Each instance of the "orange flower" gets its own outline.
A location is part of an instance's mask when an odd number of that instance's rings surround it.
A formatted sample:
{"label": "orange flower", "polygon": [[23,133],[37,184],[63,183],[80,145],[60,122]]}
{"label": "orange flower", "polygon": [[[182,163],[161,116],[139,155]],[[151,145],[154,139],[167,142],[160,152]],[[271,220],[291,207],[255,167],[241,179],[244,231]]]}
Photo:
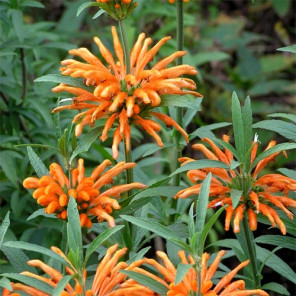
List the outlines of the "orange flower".
{"label": "orange flower", "polygon": [[84,173],[84,163],[83,159],[79,159],[77,168],[75,168],[69,173],[71,177],[70,181],[59,164],[53,163],[50,166],[50,176],[45,175],[40,178],[32,177],[26,178],[23,182],[23,186],[27,189],[34,189],[33,196],[41,206],[45,207],[45,212],[51,214],[56,213],[58,218],[67,219],[67,208],[70,195],[76,200],[80,216],[80,221],[81,227],[91,228],[92,223],[88,217],[96,216],[99,222],[106,220],[110,227],[114,227],[115,223],[114,218],[110,215],[114,209],[120,209],[120,205],[115,198],[119,198],[121,193],[136,188],[141,189],[147,187],[143,184],[139,183],[134,183],[114,186],[102,191],[103,187],[113,182],[113,178],[125,170],[134,167],[136,163],[130,163],[120,162],[108,171],[104,172],[107,167],[111,165],[111,160],[104,160],[100,165],[95,168],[90,176],[86,177]]}
{"label": "orange flower", "polygon": [[[168,0],[169,3],[172,4],[176,2],[176,0]],[[185,3],[189,2],[189,0],[183,0],[184,4]]]}
{"label": "orange flower", "polygon": [[[296,191],[296,181],[280,174],[269,174],[258,177],[259,172],[281,152],[277,152],[258,162],[253,172],[247,176],[242,180],[243,173],[239,173],[234,170],[227,170],[219,168],[208,168],[200,170],[191,170],[186,174],[192,183],[198,184],[178,192],[175,198],[185,198],[193,194],[199,194],[201,186],[201,181],[204,180],[209,171],[213,174],[210,187],[210,197],[213,197],[209,203],[208,207],[216,207],[220,205],[229,205],[226,209],[225,230],[229,230],[232,218],[233,218],[234,230],[235,234],[240,231],[240,222],[247,212],[250,229],[254,231],[257,229],[257,221],[256,214],[260,213],[266,216],[274,227],[278,226],[283,234],[286,234],[286,228],[284,224],[273,207],[277,207],[283,211],[292,220],[294,215],[286,207],[296,207],[296,201],[288,197],[289,191]],[[226,149],[223,151],[218,147],[209,138],[201,139],[210,145],[213,151],[209,150],[204,144],[196,144],[191,147],[202,152],[208,159],[218,160],[230,166],[233,157],[232,153]],[[241,190],[244,192],[240,199],[237,207],[233,210],[232,201],[230,195],[231,189]],[[258,143],[255,142],[251,152],[251,163],[253,163],[257,153]],[[180,158],[179,160],[184,164],[194,160],[189,158]],[[276,145],[276,141],[271,141],[268,145],[265,151]],[[224,134],[223,139],[227,144],[230,138]]]}
{"label": "orange flower", "polygon": [[131,133],[129,128],[132,124],[140,126],[156,140],[159,146],[164,146],[157,133],[161,130],[162,126],[150,118],[154,117],[163,122],[168,126],[173,126],[181,132],[188,143],[188,135],[174,120],[167,116],[159,113],[150,111],[161,103],[161,95],[168,94],[191,94],[197,97],[202,97],[199,93],[192,91],[197,87],[192,79],[179,77],[185,74],[193,75],[198,72],[190,65],[182,65],[171,67],[166,67],[177,58],[185,55],[186,51],[179,51],[157,62],[150,70],[145,68],[162,46],[171,38],[166,36],[150,49],[148,49],[152,42],[152,38],[146,38],[144,33],[140,34],[131,52],[130,57],[129,73],[127,73],[122,46],[119,40],[116,29],[112,26],[112,32],[115,52],[118,62],[114,58],[98,37],[93,38],[108,66],[108,68],[86,48],[74,49],[68,52],[73,55],[82,58],[86,63],[70,59],[62,61],[61,71],[63,75],[83,78],[86,85],[94,87],[94,91],[90,92],[83,89],[62,84],[52,89],[56,92],[69,92],[75,96],[71,105],[60,106],[54,109],[53,112],[69,109],[86,110],[76,115],[72,123],[76,123],[75,136],[80,136],[85,125],[93,126],[98,119],[106,118],[106,122],[100,138],[104,142],[108,137],[108,132],[113,126],[117,126],[113,138],[112,150],[114,159],[118,157],[118,146],[123,138],[125,141],[126,149],[129,150]]}
{"label": "orange flower", "polygon": [[[199,275],[201,283],[200,291],[203,296],[245,296],[249,295],[268,296],[268,294],[262,290],[245,290],[245,283],[243,280],[239,280],[231,282],[237,272],[249,263],[249,260],[245,261],[240,264],[226,275],[214,286],[212,281],[222,257],[227,251],[221,251],[219,252],[211,265],[207,268],[207,263],[210,257],[208,253],[203,253],[201,260],[201,269],[200,274],[197,273],[194,267],[190,268],[186,275],[180,283],[175,284],[176,272],[176,268],[164,252],[159,251],[156,253],[163,263],[161,264],[153,259],[144,259],[146,264],[157,270],[162,276],[161,278],[139,267],[135,267],[130,270],[141,273],[156,280],[168,288],[167,296],[189,296],[193,292],[197,292],[199,288],[197,280]],[[128,295],[128,289],[139,286],[134,280],[130,279],[120,285],[120,288],[110,294],[113,296],[123,296]],[[184,251],[179,251],[178,254],[183,264],[196,264],[190,255],[187,259]],[[153,293],[147,294],[138,294],[141,295],[156,295],[151,291]]]}
{"label": "orange flower", "polygon": [[[85,292],[85,296],[104,296],[111,295],[113,290],[115,290],[119,284],[125,280],[126,276],[118,271],[123,270],[129,270],[135,268],[143,263],[143,259],[136,261],[130,265],[125,262],[119,262],[120,258],[126,253],[127,248],[117,250],[118,246],[117,244],[112,246],[107,250],[106,254],[98,265],[96,272],[92,281],[91,289],[90,289]],[[55,288],[63,277],[61,273],[48,265],[39,260],[30,260],[27,265],[40,268],[45,274],[42,276],[26,271],[20,274],[37,279],[48,284],[52,287]],[[63,291],[60,295],[63,296],[76,296],[81,295],[83,290],[85,291],[85,287],[87,275],[86,269],[83,273],[83,279],[79,282],[77,279],[77,271],[61,250],[55,247],[51,247],[52,250],[68,262],[69,267],[66,267],[66,271],[69,275],[73,275],[76,284],[74,288],[68,283]],[[50,295],[35,288],[18,283],[12,283],[13,291],[22,291],[33,296],[50,296]],[[18,296],[20,295],[17,293],[8,294],[11,293],[6,289],[4,289],[3,296]],[[131,296],[142,295],[140,294],[131,294]]]}

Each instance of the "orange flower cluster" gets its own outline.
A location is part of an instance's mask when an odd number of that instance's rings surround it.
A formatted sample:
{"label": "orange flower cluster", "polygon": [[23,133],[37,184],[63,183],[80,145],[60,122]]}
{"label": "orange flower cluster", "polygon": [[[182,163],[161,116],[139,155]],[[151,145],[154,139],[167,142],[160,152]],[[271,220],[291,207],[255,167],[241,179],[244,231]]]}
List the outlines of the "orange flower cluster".
{"label": "orange flower cluster", "polygon": [[[116,287],[125,280],[126,276],[119,271],[121,270],[128,270],[133,269],[142,264],[144,259],[139,260],[129,265],[125,262],[119,262],[120,258],[126,253],[127,248],[117,250],[118,246],[117,244],[112,246],[107,250],[106,254],[98,265],[93,279],[91,288],[85,292],[85,296],[101,296],[105,295],[112,296]],[[30,260],[27,265],[40,268],[44,273],[43,277],[27,271],[20,273],[23,275],[37,279],[48,284],[54,288],[56,287],[63,277],[61,273],[48,265],[39,260]],[[52,250],[64,259],[67,263],[66,272],[70,275],[72,275],[76,283],[74,288],[68,283],[60,296],[77,296],[82,294],[86,290],[85,286],[87,273],[85,269],[82,283],[78,281],[76,276],[78,273],[76,269],[61,250],[56,247],[51,247]],[[21,291],[33,296],[50,296],[50,295],[37,289],[37,288],[28,286],[20,283],[12,283],[12,287],[13,291]],[[6,289],[3,290],[3,296],[20,296],[19,293],[10,292]],[[132,296],[143,295],[145,294],[138,294],[137,291],[128,295]],[[143,290],[141,286],[138,291],[140,292]]]}
{"label": "orange flower cluster", "polygon": [[137,5],[137,2],[133,2],[133,0],[96,0],[99,5],[100,8],[104,10],[113,18],[117,20],[121,20],[127,17],[133,10]]}
{"label": "orange flower cluster", "polygon": [[147,133],[154,137],[158,145],[162,147],[163,143],[158,134],[162,126],[150,118],[153,117],[163,122],[167,126],[174,126],[188,142],[188,135],[175,121],[168,116],[160,113],[149,111],[161,103],[161,95],[168,94],[191,94],[197,97],[202,96],[193,90],[197,87],[192,79],[179,77],[185,74],[193,75],[198,73],[193,67],[188,65],[181,65],[168,68],[166,67],[177,58],[185,55],[186,51],[178,51],[158,62],[150,69],[144,69],[159,50],[171,37],[166,37],[162,39],[149,50],[149,46],[152,42],[152,38],[146,38],[144,33],[140,34],[130,54],[129,74],[127,71],[127,67],[124,63],[124,53],[116,29],[112,26],[112,31],[115,53],[119,62],[115,61],[112,55],[98,37],[93,38],[103,57],[109,66],[107,67],[86,48],[75,49],[69,50],[70,54],[82,58],[86,63],[71,59],[62,61],[61,73],[74,77],[82,77],[87,85],[95,86],[93,93],[83,89],[62,84],[52,89],[55,92],[68,92],[76,96],[72,99],[73,103],[70,105],[60,106],[54,109],[53,112],[69,109],[86,110],[76,115],[72,123],[76,123],[75,136],[80,136],[85,125],[93,126],[98,119],[107,118],[100,140],[105,141],[108,137],[108,131],[116,124],[117,126],[113,138],[112,152],[114,158],[119,157],[118,146],[123,138],[128,152],[130,147],[131,135],[130,127],[132,124],[141,126]]}
{"label": "orange flower cluster", "polygon": [[41,206],[45,207],[45,212],[51,214],[56,213],[58,218],[67,219],[67,208],[70,195],[76,200],[80,216],[80,221],[81,227],[85,227],[90,228],[92,224],[89,217],[96,216],[99,222],[106,220],[110,227],[114,227],[115,223],[114,218],[110,215],[114,209],[120,209],[120,205],[115,198],[119,198],[121,193],[137,188],[140,189],[147,187],[143,184],[139,183],[134,183],[114,186],[102,192],[103,187],[113,182],[113,178],[118,175],[123,171],[134,167],[136,163],[130,163],[120,162],[108,171],[104,172],[107,167],[111,165],[111,160],[104,160],[100,165],[95,168],[90,176],[86,178],[83,158],[79,159],[77,168],[73,169],[70,174],[70,181],[65,174],[61,166],[55,163],[50,164],[50,175],[45,175],[40,178],[32,177],[26,178],[23,182],[23,186],[27,189],[34,189],[33,196]]}
{"label": "orange flower cluster", "polygon": [[[246,295],[268,296],[268,294],[262,290],[245,290],[245,282],[242,280],[231,282],[237,272],[249,263],[249,260],[245,261],[240,264],[226,275],[213,287],[212,279],[215,274],[222,257],[227,251],[220,251],[211,265],[207,268],[207,263],[210,257],[208,253],[203,253],[201,260],[200,282],[201,284],[200,291],[203,296],[248,296]],[[199,288],[197,283],[198,275],[196,271],[192,266],[181,282],[175,285],[176,271],[175,267],[164,252],[159,251],[155,254],[162,260],[163,264],[160,263],[153,259],[144,259],[144,263],[156,269],[163,277],[163,279],[139,267],[134,267],[132,270],[150,277],[159,282],[168,288],[167,296],[188,296],[193,292],[197,292]],[[131,278],[120,285],[120,288],[112,293],[112,296],[117,296],[132,295],[128,293],[134,286],[138,287],[138,283]],[[179,251],[178,254],[183,264],[196,264],[190,255],[187,259],[184,251]],[[155,295],[152,291],[148,294],[138,294],[141,295]]]}
{"label": "orange flower cluster", "polygon": [[[257,221],[256,214],[261,213],[267,217],[273,227],[279,226],[282,233],[286,235],[286,229],[285,225],[276,212],[271,206],[277,207],[286,213],[289,218],[293,220],[293,214],[286,207],[296,207],[296,201],[288,197],[289,191],[296,191],[296,181],[280,174],[270,174],[264,175],[258,178],[258,173],[281,152],[277,152],[258,162],[253,173],[248,176],[243,180],[241,174],[234,170],[227,170],[219,168],[208,168],[200,170],[192,170],[188,171],[187,175],[191,182],[198,184],[178,192],[175,198],[185,198],[194,194],[199,194],[201,187],[201,181],[204,180],[209,171],[213,174],[210,187],[210,197],[215,197],[210,202],[208,207],[216,207],[220,205],[229,205],[226,209],[225,230],[229,230],[232,217],[234,217],[233,222],[234,233],[240,232],[240,222],[243,218],[246,212],[248,216],[250,229],[253,231],[257,229]],[[204,138],[203,141],[209,144],[214,152],[210,151],[204,144],[196,144],[191,147],[202,152],[208,159],[217,160],[229,165],[233,158],[233,154],[225,148],[224,152],[208,138]],[[232,205],[232,201],[230,194],[232,188],[246,192],[240,199],[238,205],[235,210]],[[253,143],[250,162],[253,163],[257,153],[258,143]],[[183,165],[195,159],[184,157],[179,159]],[[271,141],[268,145],[265,151],[276,145],[276,141]],[[222,139],[228,143],[230,138],[225,134]],[[247,186],[247,190],[242,187]]]}

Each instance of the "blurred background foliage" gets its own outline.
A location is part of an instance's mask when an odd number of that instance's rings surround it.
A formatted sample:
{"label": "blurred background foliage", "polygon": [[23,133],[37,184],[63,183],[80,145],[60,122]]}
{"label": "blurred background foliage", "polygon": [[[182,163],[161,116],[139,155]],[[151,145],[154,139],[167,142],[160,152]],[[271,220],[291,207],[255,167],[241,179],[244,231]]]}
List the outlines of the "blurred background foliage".
{"label": "blurred background foliage", "polygon": [[[39,216],[27,221],[30,215],[39,208],[31,196],[22,186],[22,179],[35,174],[29,163],[25,147],[14,147],[20,144],[37,143],[58,148],[51,109],[56,106],[58,98],[50,89],[53,83],[34,83],[34,79],[47,74],[58,73],[60,62],[68,56],[67,50],[83,46],[98,54],[91,37],[98,35],[108,47],[112,48],[110,26],[117,24],[104,14],[97,17],[97,8],[93,7],[85,10],[77,16],[77,8],[86,1],[48,0],[44,1],[24,0],[1,0],[0,55],[0,101],[1,117],[0,121],[1,139],[0,165],[2,169],[0,173],[0,220],[4,218],[6,212],[11,209],[11,227],[6,238],[11,240],[15,238],[49,247],[59,244],[63,230],[63,223],[50,217]],[[193,0],[184,5],[185,37],[185,48],[189,52],[184,58],[184,62],[197,67],[199,74],[195,79],[198,86],[198,91],[204,95],[201,110],[186,129],[191,133],[201,126],[216,123],[231,121],[231,93],[235,90],[241,99],[251,96],[255,122],[266,119],[268,114],[280,112],[292,113],[296,106],[295,81],[296,54],[276,50],[295,43],[296,0],[256,0],[252,1],[222,0]],[[129,41],[131,45],[139,33],[144,32],[155,41],[167,35],[174,37],[160,50],[159,57],[164,57],[175,51],[176,45],[175,34],[176,24],[175,7],[164,0],[138,0],[138,7],[126,21]],[[146,149],[136,147],[139,166],[136,176],[143,181],[149,180],[149,174],[167,175],[167,160],[158,153],[153,164],[151,156],[156,145],[145,137]],[[110,157],[109,150],[104,148],[99,141],[95,141],[89,153],[82,154],[91,169],[105,157]],[[39,146],[34,149],[47,166],[54,161],[64,162],[55,150]],[[271,138],[281,142],[286,139],[279,133],[258,129],[260,142],[265,145]],[[277,163],[273,164],[273,170],[282,167],[293,168],[293,158],[291,151],[288,158],[279,157]],[[149,212],[167,225],[166,217],[172,213],[161,212],[155,207]],[[224,231],[222,224],[217,224],[216,228],[211,232],[210,241],[216,241]],[[62,129],[66,128],[72,117],[69,113],[65,112],[60,115]],[[216,133],[218,137],[230,131],[224,127]],[[0,271],[7,270],[7,262],[4,257]],[[136,144],[144,137],[135,131]],[[185,152],[196,158],[188,145]],[[177,224],[175,230],[184,231]]]}

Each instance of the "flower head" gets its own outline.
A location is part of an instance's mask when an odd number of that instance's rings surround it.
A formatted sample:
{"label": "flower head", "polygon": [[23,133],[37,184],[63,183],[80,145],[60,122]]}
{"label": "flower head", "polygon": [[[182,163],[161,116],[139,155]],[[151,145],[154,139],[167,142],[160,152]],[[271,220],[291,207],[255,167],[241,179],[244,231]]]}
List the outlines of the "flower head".
{"label": "flower head", "polygon": [[[168,0],[169,3],[172,4],[176,2],[176,0]],[[189,2],[189,0],[183,0],[184,4],[185,3]]]}
{"label": "flower head", "polygon": [[[268,294],[262,290],[245,290],[245,283],[243,280],[231,281],[238,272],[241,269],[249,263],[249,260],[243,262],[219,280],[215,286],[212,281],[222,257],[227,251],[220,251],[210,266],[207,264],[210,257],[208,253],[203,253],[201,260],[200,280],[201,284],[200,291],[203,296],[239,296],[253,295],[262,296],[268,296]],[[167,296],[189,296],[193,292],[197,292],[199,289],[197,281],[198,277],[198,273],[194,267],[191,267],[181,282],[175,285],[176,274],[177,270],[166,254],[163,252],[159,251],[156,253],[162,263],[162,264],[153,259],[144,259],[146,264],[156,269],[162,277],[157,276],[143,269],[135,266],[132,270],[150,277],[156,280],[168,288]],[[139,285],[133,280],[129,279],[122,284],[118,290],[115,291],[110,295],[115,296],[119,296],[130,295],[126,292],[134,286]],[[196,265],[193,259],[190,255],[187,259],[184,251],[179,251],[178,254],[183,264],[191,264]],[[156,295],[152,293],[144,295]]]}
{"label": "flower head", "polygon": [[[127,270],[132,269],[142,264],[144,260],[139,260],[129,265],[125,262],[118,262],[126,252],[127,248],[117,250],[118,246],[117,244],[110,247],[101,261],[98,265],[90,289],[85,292],[85,296],[96,296],[111,295],[113,290],[116,290],[117,286],[124,281],[126,276],[118,271],[122,270]],[[63,296],[77,296],[82,294],[82,291],[86,291],[86,285],[87,273],[85,269],[83,272],[83,277],[79,280],[78,272],[62,251],[56,247],[51,247],[51,249],[65,260],[67,265],[66,268],[66,272],[74,278],[76,284],[74,288],[68,283],[60,295]],[[37,279],[48,284],[53,288],[57,286],[64,276],[58,271],[50,266],[39,260],[31,260],[26,263],[31,266],[41,269],[45,274],[41,276],[27,271],[20,273],[23,275]],[[19,283],[12,283],[12,287],[13,291],[22,291],[33,296],[50,296],[50,295],[35,288]],[[18,292],[10,294],[8,290],[4,289],[4,296],[19,296]],[[131,296],[141,295],[139,294],[131,294]]]}
{"label": "flower head", "polygon": [[96,0],[98,4],[99,7],[104,10],[114,19],[118,20],[122,20],[126,18],[134,9],[137,5],[137,2],[134,2],[134,0]]}
{"label": "flower head", "polygon": [[120,205],[115,198],[119,198],[121,193],[125,192],[134,188],[140,189],[147,187],[143,184],[139,183],[134,183],[114,186],[104,190],[103,187],[113,182],[113,178],[125,170],[134,167],[136,163],[130,163],[120,162],[112,168],[104,172],[107,167],[111,165],[111,160],[104,160],[100,165],[95,168],[90,176],[86,177],[83,159],[79,159],[77,167],[70,172],[70,180],[65,174],[61,166],[55,163],[50,164],[50,175],[45,175],[40,178],[32,177],[26,178],[23,182],[23,186],[28,189],[34,189],[33,196],[41,206],[45,207],[45,212],[51,214],[56,213],[58,218],[67,219],[67,208],[70,196],[76,199],[80,216],[81,227],[85,227],[90,228],[92,224],[89,217],[96,216],[100,222],[106,220],[111,228],[115,225],[114,218],[110,215],[114,209],[120,209]]}
{"label": "flower head", "polygon": [[[292,220],[294,215],[286,207],[296,207],[296,201],[288,197],[289,191],[296,191],[296,181],[280,174],[268,174],[258,177],[259,172],[281,152],[276,152],[258,162],[253,172],[248,175],[240,173],[235,170],[227,170],[220,168],[208,168],[200,170],[189,170],[187,175],[191,182],[198,184],[180,191],[177,193],[176,198],[185,198],[194,194],[199,194],[201,186],[201,181],[204,180],[209,171],[213,174],[210,187],[210,197],[212,197],[208,207],[216,207],[222,205],[227,205],[226,211],[225,230],[229,230],[231,221],[234,216],[233,225],[235,234],[240,231],[240,221],[243,219],[244,215],[248,215],[250,228],[253,232],[257,227],[257,219],[256,215],[260,213],[266,216],[274,227],[278,225],[282,233],[286,235],[286,228],[284,224],[273,207],[277,207],[283,211]],[[213,151],[209,150],[204,144],[196,144],[191,147],[201,152],[209,159],[218,160],[228,165],[232,162],[233,154],[225,148],[224,153],[209,137],[202,140],[210,145]],[[234,210],[230,193],[232,189],[242,190],[243,193],[236,208]],[[257,153],[258,140],[253,145],[250,162],[253,163]],[[189,158],[181,158],[180,161],[184,164],[194,160]],[[276,145],[276,141],[271,141],[268,145],[265,151]],[[230,138],[224,134],[223,140],[228,143]]]}
{"label": "flower head", "polygon": [[96,120],[106,118],[106,122],[100,138],[104,142],[108,137],[108,132],[114,125],[116,128],[113,138],[112,152],[115,159],[119,156],[118,145],[124,138],[127,151],[129,150],[131,133],[129,128],[132,124],[141,126],[147,133],[154,137],[159,146],[163,146],[163,142],[157,133],[162,129],[161,125],[150,118],[155,118],[163,122],[167,126],[174,126],[188,142],[188,135],[175,121],[168,116],[157,112],[150,111],[161,103],[161,95],[168,94],[191,94],[197,97],[202,96],[194,90],[196,86],[193,80],[179,77],[185,74],[193,75],[198,72],[190,65],[182,65],[171,67],[166,67],[177,58],[186,54],[186,51],[179,51],[157,62],[150,70],[145,68],[162,46],[171,38],[166,36],[149,50],[149,46],[152,42],[152,38],[146,38],[144,33],[140,34],[130,54],[129,74],[125,65],[123,51],[115,27],[112,27],[113,40],[117,63],[114,58],[98,37],[93,39],[98,46],[103,57],[109,66],[107,67],[86,48],[74,49],[68,52],[83,59],[86,63],[71,59],[62,61],[61,71],[63,75],[83,78],[86,85],[95,87],[93,92],[63,84],[53,88],[54,92],[66,91],[75,95],[72,105],[59,106],[52,111],[56,112],[67,109],[87,110],[77,114],[72,121],[76,123],[75,136],[80,136],[85,125],[93,126]]}

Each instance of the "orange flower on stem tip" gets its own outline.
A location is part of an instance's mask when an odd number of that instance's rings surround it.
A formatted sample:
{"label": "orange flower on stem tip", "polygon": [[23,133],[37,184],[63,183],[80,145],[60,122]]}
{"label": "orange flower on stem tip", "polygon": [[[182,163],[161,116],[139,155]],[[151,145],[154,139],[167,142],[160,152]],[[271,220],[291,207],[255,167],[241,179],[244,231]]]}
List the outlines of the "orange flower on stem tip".
{"label": "orange flower on stem tip", "polygon": [[[206,296],[248,296],[246,295],[268,296],[268,294],[262,290],[245,290],[245,282],[242,280],[231,281],[239,271],[249,263],[249,260],[243,262],[219,280],[215,286],[212,281],[221,260],[226,251],[220,251],[210,266],[207,264],[210,257],[209,253],[204,253],[201,258],[201,263],[200,275],[196,270],[196,265],[191,255],[187,259],[184,251],[179,251],[178,254],[183,264],[193,264],[195,267],[190,268],[186,275],[180,283],[175,284],[176,272],[176,268],[165,253],[157,250],[157,255],[162,263],[162,264],[153,259],[144,259],[147,267],[149,266],[157,270],[163,277],[159,277],[137,266],[131,269],[131,270],[148,276],[159,282],[168,288],[167,296],[189,296],[193,292],[197,292],[199,289],[197,280],[199,276],[201,285],[200,289],[201,295]],[[128,291],[139,286],[137,282],[132,279],[129,279],[120,285],[120,288],[110,294],[113,296],[121,296],[130,295]],[[151,290],[151,294],[138,294],[141,295],[155,295]]]}
{"label": "orange flower on stem tip", "polygon": [[[249,226],[252,231],[257,230],[257,214],[260,213],[267,217],[273,227],[278,226],[283,234],[287,234],[285,225],[273,207],[276,207],[283,211],[290,219],[293,219],[293,213],[286,208],[291,207],[296,207],[296,201],[288,196],[289,192],[296,190],[296,181],[281,174],[268,174],[258,177],[259,172],[281,152],[277,152],[269,156],[258,162],[253,172],[246,176],[236,170],[227,170],[220,168],[208,168],[200,170],[189,170],[187,174],[190,181],[197,184],[178,192],[175,198],[185,198],[194,194],[199,194],[202,182],[205,178],[208,172],[211,172],[213,176],[211,181],[210,192],[211,201],[209,203],[208,208],[223,205],[227,205],[225,223],[225,230],[229,230],[231,221],[233,218],[233,228],[235,233],[240,232],[240,221],[243,219],[244,215],[248,215]],[[203,144],[196,144],[192,146],[195,150],[201,151],[208,159],[217,160],[229,165],[233,158],[232,153],[225,148],[223,152],[210,138],[201,139],[212,147],[212,151]],[[230,195],[231,189],[243,190],[243,194],[240,199],[237,207],[234,209]],[[254,142],[250,161],[252,164],[257,154],[258,142]],[[189,158],[179,158],[183,165],[195,159]],[[276,141],[270,141],[265,151],[276,145]],[[228,143],[230,138],[225,134],[222,139]]]}
{"label": "orange flower on stem tip", "polygon": [[[66,271],[69,275],[72,275],[75,281],[75,287],[73,287],[68,283],[65,287],[60,296],[76,296],[80,295],[85,291],[85,296],[103,296],[112,295],[112,291],[117,289],[117,286],[124,281],[126,277],[120,270],[129,270],[135,268],[143,263],[143,259],[136,261],[129,265],[125,262],[118,262],[125,255],[127,248],[117,250],[118,246],[117,244],[110,247],[103,258],[98,265],[91,285],[91,289],[87,290],[85,286],[86,282],[87,274],[86,270],[83,271],[83,278],[78,282],[77,277],[78,272],[60,249],[56,247],[50,248],[67,262]],[[20,273],[23,275],[37,279],[48,284],[53,288],[55,288],[63,277],[61,273],[50,266],[39,260],[28,260],[28,265],[41,269],[45,274],[41,276],[27,271]],[[35,288],[19,283],[12,283],[12,287],[13,291],[21,291],[32,296],[50,296],[50,295]],[[20,294],[14,292],[10,293],[7,289],[4,289],[3,296],[19,296]],[[129,295],[134,296],[144,294],[136,294],[137,290],[135,288],[135,293]]]}
{"label": "orange flower on stem tip", "polygon": [[109,188],[103,187],[112,183],[114,178],[122,172],[135,166],[135,163],[130,163],[120,162],[112,168],[106,171],[104,170],[111,165],[111,160],[105,160],[95,168],[90,176],[85,176],[84,161],[79,158],[77,167],[70,172],[70,181],[65,174],[61,166],[55,163],[50,164],[50,175],[45,175],[40,178],[32,177],[26,178],[23,182],[23,186],[27,189],[34,189],[33,196],[41,206],[45,207],[45,212],[51,214],[56,213],[58,218],[67,219],[67,208],[70,196],[76,200],[80,217],[80,221],[81,227],[91,228],[92,223],[89,217],[96,216],[99,222],[106,220],[110,227],[114,227],[115,223],[114,219],[111,215],[113,209],[120,209],[120,205],[115,198],[119,198],[121,193],[134,189],[142,189],[146,187],[143,183],[135,183],[113,186]]}
{"label": "orange flower on stem tip", "polygon": [[112,31],[115,54],[118,60],[117,62],[98,37],[93,38],[108,65],[107,67],[86,48],[74,49],[68,52],[73,55],[82,58],[85,63],[72,59],[62,61],[61,71],[63,75],[83,78],[86,85],[95,87],[93,92],[63,84],[53,88],[53,92],[69,92],[77,97],[72,98],[72,104],[57,107],[51,112],[57,112],[67,109],[86,110],[74,116],[73,123],[77,123],[75,131],[76,136],[80,135],[85,125],[93,126],[96,120],[106,118],[106,122],[100,138],[104,142],[108,137],[108,132],[112,127],[116,127],[113,138],[112,153],[114,158],[119,157],[118,146],[123,138],[128,152],[130,148],[131,125],[138,125],[155,139],[159,146],[164,146],[158,132],[162,129],[161,125],[150,118],[156,118],[167,126],[172,126],[178,130],[188,143],[188,134],[174,120],[167,116],[157,112],[150,112],[150,110],[158,106],[161,102],[161,95],[170,94],[191,94],[197,97],[202,97],[199,93],[195,92],[196,86],[193,80],[180,77],[185,74],[194,75],[198,73],[192,66],[184,65],[166,67],[177,58],[185,55],[186,51],[178,51],[159,61],[150,69],[145,69],[161,47],[170,37],[163,38],[149,50],[149,46],[152,42],[152,38],[146,38],[144,33],[140,34],[131,52],[130,57],[129,74],[124,63],[124,53],[116,29],[112,26]]}

